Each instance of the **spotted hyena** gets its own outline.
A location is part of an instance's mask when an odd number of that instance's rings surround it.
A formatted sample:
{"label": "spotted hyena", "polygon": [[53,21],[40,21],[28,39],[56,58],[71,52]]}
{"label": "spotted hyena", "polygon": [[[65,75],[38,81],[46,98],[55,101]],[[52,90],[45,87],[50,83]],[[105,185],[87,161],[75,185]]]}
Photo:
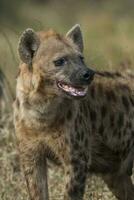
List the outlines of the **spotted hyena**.
{"label": "spotted hyena", "polygon": [[65,172],[65,189],[64,200],[82,200],[87,176],[91,173],[96,173],[100,174],[117,198],[121,200],[134,200],[134,187],[131,181],[134,147],[134,79],[131,75],[127,75],[116,72],[96,72],[92,69],[86,66],[83,55],[83,42],[81,30],[79,25],[75,25],[65,36],[63,36],[53,31],[35,33],[33,29],[28,29],[22,34],[19,44],[19,54],[21,59],[20,70],[17,80],[17,90],[16,99],[14,105],[14,120],[21,162],[31,200],[48,200],[47,169],[47,160],[51,160],[56,164],[62,166]]}

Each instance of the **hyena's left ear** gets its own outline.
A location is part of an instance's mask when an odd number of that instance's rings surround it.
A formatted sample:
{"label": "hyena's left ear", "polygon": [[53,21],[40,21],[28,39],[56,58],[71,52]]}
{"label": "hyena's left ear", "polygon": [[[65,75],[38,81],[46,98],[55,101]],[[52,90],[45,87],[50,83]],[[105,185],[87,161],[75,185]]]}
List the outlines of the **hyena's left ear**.
{"label": "hyena's left ear", "polygon": [[20,58],[23,62],[27,64],[31,64],[32,62],[32,60],[39,46],[40,42],[38,37],[33,29],[28,28],[28,29],[25,30],[22,34],[19,41],[18,50]]}
{"label": "hyena's left ear", "polygon": [[82,32],[79,24],[77,24],[71,28],[67,33],[66,36],[73,40],[73,41],[78,47],[81,52],[83,52],[83,41]]}

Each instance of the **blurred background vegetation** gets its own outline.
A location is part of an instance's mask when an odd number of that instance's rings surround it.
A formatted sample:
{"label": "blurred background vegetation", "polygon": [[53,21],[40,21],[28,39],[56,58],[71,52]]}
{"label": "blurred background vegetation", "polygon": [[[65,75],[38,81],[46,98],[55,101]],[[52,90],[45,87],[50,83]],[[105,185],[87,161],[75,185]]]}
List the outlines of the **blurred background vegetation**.
{"label": "blurred background vegetation", "polygon": [[84,36],[85,48],[85,55],[88,65],[92,66],[96,68],[105,69],[111,69],[116,68],[117,70],[120,65],[124,66],[128,65],[131,66],[134,61],[134,0],[72,0],[31,0],[27,1],[21,0],[0,0],[0,68],[3,70],[9,81],[13,90],[15,85],[15,77],[17,72],[18,64],[17,45],[19,36],[22,31],[28,27],[34,28],[36,30],[46,29],[52,28],[64,34],[70,28],[76,23],[81,24]]}

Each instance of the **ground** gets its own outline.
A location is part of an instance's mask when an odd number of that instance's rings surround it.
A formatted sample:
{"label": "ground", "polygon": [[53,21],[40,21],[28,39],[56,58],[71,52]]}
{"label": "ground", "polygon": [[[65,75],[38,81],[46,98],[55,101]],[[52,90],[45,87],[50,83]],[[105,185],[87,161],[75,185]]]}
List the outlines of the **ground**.
{"label": "ground", "polygon": [[[28,200],[27,192],[25,182],[23,175],[20,170],[19,161],[19,159],[16,146],[14,128],[13,129],[12,115],[10,114],[5,114],[0,121],[0,176],[1,174],[0,181],[0,200]],[[93,176],[92,176],[90,180],[90,185],[88,182],[85,194],[85,200],[116,200],[116,199],[108,189],[107,187],[104,183],[99,177]],[[64,183],[64,178],[62,170],[56,167],[50,167],[49,172],[49,184],[50,200],[58,200],[63,199]],[[134,177],[133,175],[133,179],[134,181]]]}

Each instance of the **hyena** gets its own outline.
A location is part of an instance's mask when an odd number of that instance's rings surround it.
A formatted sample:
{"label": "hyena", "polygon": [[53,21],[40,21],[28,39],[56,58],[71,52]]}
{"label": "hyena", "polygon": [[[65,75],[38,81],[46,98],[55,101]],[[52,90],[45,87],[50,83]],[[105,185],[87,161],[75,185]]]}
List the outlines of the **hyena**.
{"label": "hyena", "polygon": [[75,25],[64,37],[52,30],[45,32],[36,32],[31,29],[26,29],[20,38],[18,49],[21,61],[19,74],[17,80],[16,99],[14,103],[14,120],[19,151],[21,165],[25,176],[30,198],[32,200],[48,200],[47,161],[49,160],[63,168],[65,173],[65,187],[64,200],[82,200],[83,198],[87,177],[93,173],[101,174],[101,176],[116,197],[120,200],[134,200],[134,187],[131,180],[134,148],[134,78],[130,75],[126,75],[118,72],[96,71],[86,66],[83,54],[83,42],[82,33],[79,25]]}

